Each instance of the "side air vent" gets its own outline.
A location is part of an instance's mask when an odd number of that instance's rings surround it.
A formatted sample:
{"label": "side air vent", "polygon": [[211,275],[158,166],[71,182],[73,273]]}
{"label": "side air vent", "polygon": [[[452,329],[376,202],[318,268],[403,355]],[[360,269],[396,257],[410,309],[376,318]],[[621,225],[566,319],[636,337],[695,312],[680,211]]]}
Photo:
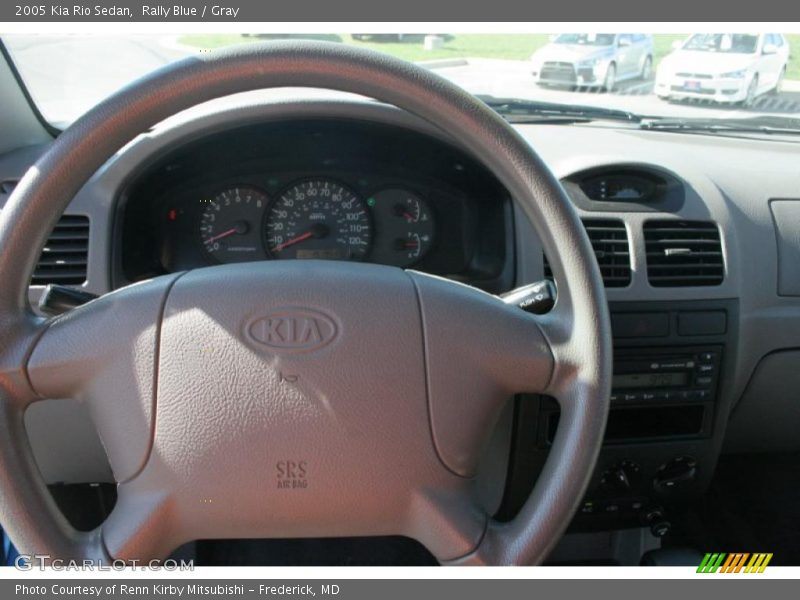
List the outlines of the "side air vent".
{"label": "side air vent", "polygon": [[4,180],[0,182],[0,200],[5,201],[11,194],[15,188],[18,182],[15,180]]}
{"label": "side air vent", "polygon": [[721,284],[724,277],[724,265],[719,230],[714,222],[665,220],[645,222],[643,230],[645,242],[648,276],[651,286],[658,287],[712,286]]}
{"label": "side air vent", "polygon": [[[630,284],[631,278],[631,272],[630,253],[627,232],[623,221],[600,219],[584,219],[583,223],[589,237],[597,259],[605,286],[609,287],[624,287]],[[552,273],[546,256],[544,262],[545,274],[546,278],[552,278]]]}
{"label": "side air vent", "polygon": [[89,239],[89,220],[87,216],[73,215],[63,215],[56,225],[46,243],[36,267],[31,281],[32,285],[60,284],[65,285],[79,285],[86,282]]}

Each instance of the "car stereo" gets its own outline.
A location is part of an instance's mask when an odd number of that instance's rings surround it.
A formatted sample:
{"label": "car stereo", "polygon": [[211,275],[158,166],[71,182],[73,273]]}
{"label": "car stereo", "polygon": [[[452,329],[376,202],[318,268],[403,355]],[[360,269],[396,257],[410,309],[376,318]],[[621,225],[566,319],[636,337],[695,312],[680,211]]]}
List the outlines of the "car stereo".
{"label": "car stereo", "polygon": [[721,347],[702,347],[649,354],[641,351],[630,352],[620,351],[615,355],[611,400],[613,405],[629,403],[648,403],[668,401],[706,401],[713,400],[721,356]]}

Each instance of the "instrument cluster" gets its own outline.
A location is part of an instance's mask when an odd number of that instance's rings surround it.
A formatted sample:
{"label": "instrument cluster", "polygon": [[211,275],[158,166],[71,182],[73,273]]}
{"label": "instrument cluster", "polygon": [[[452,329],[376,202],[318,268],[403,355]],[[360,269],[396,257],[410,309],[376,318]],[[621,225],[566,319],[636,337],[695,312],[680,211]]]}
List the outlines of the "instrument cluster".
{"label": "instrument cluster", "polygon": [[198,224],[198,240],[210,262],[230,263],[264,259],[312,259],[365,261],[402,267],[414,266],[427,254],[435,240],[435,224],[431,206],[419,193],[403,187],[390,187],[378,190],[365,198],[335,179],[324,177],[313,177],[291,183],[272,197],[266,191],[251,185],[234,185],[220,190],[209,197],[201,199],[203,205]]}
{"label": "instrument cluster", "polygon": [[119,199],[119,269],[112,276],[119,285],[161,274],[227,263],[279,260],[333,260],[374,263],[418,270],[463,281],[494,292],[511,285],[513,276],[512,209],[506,190],[486,170],[461,151],[434,137],[394,126],[347,120],[305,120],[264,123],[217,132],[179,145],[155,159],[141,172],[134,175]]}

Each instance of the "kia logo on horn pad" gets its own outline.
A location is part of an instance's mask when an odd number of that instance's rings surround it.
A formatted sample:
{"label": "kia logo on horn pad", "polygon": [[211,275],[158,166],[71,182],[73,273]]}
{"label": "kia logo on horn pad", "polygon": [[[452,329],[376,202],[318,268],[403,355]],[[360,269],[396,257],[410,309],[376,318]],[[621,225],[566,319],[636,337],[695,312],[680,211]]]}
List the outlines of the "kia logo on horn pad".
{"label": "kia logo on horn pad", "polygon": [[259,344],[275,350],[291,352],[316,350],[328,344],[337,336],[338,330],[336,324],[332,318],[316,310],[294,308],[278,310],[251,320],[246,326],[246,333],[251,339]]}

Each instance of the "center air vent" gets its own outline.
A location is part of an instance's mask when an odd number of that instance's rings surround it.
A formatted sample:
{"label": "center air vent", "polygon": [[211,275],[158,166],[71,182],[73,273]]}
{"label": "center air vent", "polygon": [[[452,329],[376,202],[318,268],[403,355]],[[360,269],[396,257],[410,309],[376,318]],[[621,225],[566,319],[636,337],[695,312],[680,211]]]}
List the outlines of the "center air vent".
{"label": "center air vent", "polygon": [[653,287],[662,287],[711,286],[721,284],[724,276],[724,265],[719,230],[714,222],[663,220],[644,223],[644,235],[646,251],[648,278]]}
{"label": "center air vent", "polygon": [[[592,245],[606,287],[624,287],[630,284],[631,275],[630,253],[627,232],[623,221],[600,219],[585,219],[583,223]],[[544,259],[545,276],[552,279],[552,273],[546,257]]]}
{"label": "center air vent", "polygon": [[32,285],[46,285],[51,283],[65,285],[80,285],[86,281],[87,271],[89,236],[89,220],[87,216],[73,215],[63,215],[56,225],[45,246],[36,267],[31,281]]}

